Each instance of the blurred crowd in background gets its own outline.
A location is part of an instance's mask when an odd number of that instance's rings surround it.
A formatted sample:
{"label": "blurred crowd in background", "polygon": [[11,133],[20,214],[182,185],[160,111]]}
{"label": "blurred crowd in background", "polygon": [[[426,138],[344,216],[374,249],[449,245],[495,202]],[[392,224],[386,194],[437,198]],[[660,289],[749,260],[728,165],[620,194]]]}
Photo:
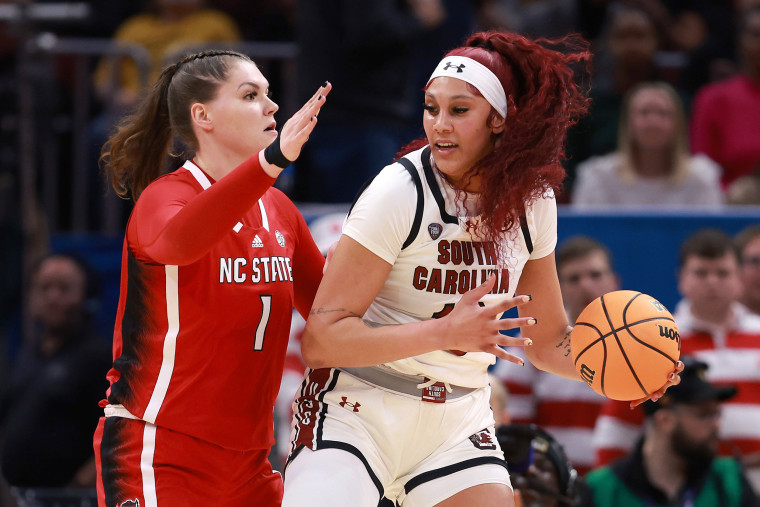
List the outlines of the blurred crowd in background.
{"label": "blurred crowd in background", "polygon": [[[758,204],[760,138],[756,135],[760,114],[760,19],[756,0],[398,0],[342,1],[119,0],[108,2],[0,2],[0,184],[6,216],[17,210],[23,184],[19,169],[25,164],[40,174],[35,179],[43,217],[54,231],[104,229],[101,198],[106,189],[96,166],[100,149],[109,132],[165,64],[175,61],[184,53],[203,47],[235,46],[249,52],[272,78],[271,89],[284,119],[315,85],[329,79],[335,90],[308,150],[281,180],[279,185],[297,202],[349,202],[362,183],[390,161],[400,147],[421,135],[420,94],[432,64],[476,29],[507,29],[533,36],[557,37],[576,31],[592,42],[596,61],[590,91],[594,102],[590,113],[571,133],[567,148],[567,182],[559,202],[585,206]],[[112,233],[124,222],[126,210],[120,210]],[[84,220],[71,216],[71,209],[81,207]],[[54,173],[58,190],[45,186]]]}
{"label": "blurred crowd in background", "polygon": [[[435,62],[475,30],[501,29],[554,38],[576,31],[593,43],[594,74],[588,85],[593,102],[589,115],[571,130],[566,151],[567,180],[558,202],[577,210],[690,209],[701,212],[760,205],[760,0],[92,0],[76,2],[0,0],[0,344],[6,350],[9,327],[24,335],[23,344],[0,355],[0,438],[5,476],[21,486],[87,486],[91,482],[89,454],[75,456],[64,477],[49,473],[41,484],[42,471],[19,457],[41,459],[43,446],[30,455],[22,445],[30,435],[49,432],[39,421],[47,414],[73,412],[72,406],[95,408],[106,387],[107,357],[86,325],[96,293],[94,275],[78,257],[48,257],[52,234],[121,234],[131,206],[110,193],[97,163],[103,142],[164,66],[199,48],[230,47],[246,52],[266,71],[282,123],[320,83],[329,80],[334,87],[317,127],[300,159],[283,173],[277,185],[299,204],[350,203],[360,186],[392,160],[402,146],[421,136],[422,89]],[[755,319],[760,311],[760,233],[734,237],[707,234],[683,253],[677,284],[685,300],[699,303],[679,307],[678,324],[703,340],[689,350],[706,362],[718,381],[738,380],[717,363],[717,350],[737,349],[729,355],[744,389],[729,403],[744,408],[729,421],[724,453],[744,449],[744,465],[760,471],[760,435],[748,434],[746,416],[760,429],[760,413],[745,410],[760,404],[746,393],[756,391],[758,360],[760,329]],[[609,461],[604,447],[612,441],[622,455],[634,446],[646,413],[626,422],[582,384],[566,387],[559,378],[528,369],[517,376],[498,366],[494,372],[509,392],[513,419],[525,424],[536,423],[553,432],[580,474]],[[558,250],[559,273],[571,321],[592,297],[620,287],[607,249],[585,238]],[[31,394],[45,385],[31,380],[31,371],[59,375],[69,382],[56,384],[82,396],[74,400],[55,392]],[[557,423],[566,406],[587,406],[576,420]],[[296,377],[303,371],[296,349],[291,360]],[[22,301],[29,301],[28,319],[19,324]],[[87,428],[87,422],[72,420],[61,424]],[[601,411],[606,427],[593,431]],[[97,415],[76,408],[77,415],[96,419]],[[289,421],[287,399],[278,408]],[[340,225],[325,226],[335,235]],[[709,282],[718,287],[699,292]]]}

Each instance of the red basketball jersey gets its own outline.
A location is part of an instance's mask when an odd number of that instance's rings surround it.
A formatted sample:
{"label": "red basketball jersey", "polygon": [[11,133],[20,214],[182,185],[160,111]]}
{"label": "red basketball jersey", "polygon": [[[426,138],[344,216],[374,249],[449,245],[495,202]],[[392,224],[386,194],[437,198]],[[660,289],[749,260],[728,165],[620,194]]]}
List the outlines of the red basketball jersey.
{"label": "red basketball jersey", "polygon": [[[187,162],[184,167],[153,182],[140,197],[129,223],[123,251],[121,289],[114,336],[114,366],[109,372],[108,404],[121,404],[136,417],[231,449],[246,450],[269,447],[273,444],[273,406],[280,385],[293,307],[307,314],[320,279],[324,260],[309,234],[306,223],[292,202],[278,190],[271,188],[197,260],[185,265],[166,265],[155,262],[145,252],[146,246],[140,240],[143,231],[157,226],[146,211],[190,201],[213,183],[196,165]],[[214,210],[226,206],[223,200],[205,208],[210,211],[185,233],[204,238],[206,229],[214,226]]]}

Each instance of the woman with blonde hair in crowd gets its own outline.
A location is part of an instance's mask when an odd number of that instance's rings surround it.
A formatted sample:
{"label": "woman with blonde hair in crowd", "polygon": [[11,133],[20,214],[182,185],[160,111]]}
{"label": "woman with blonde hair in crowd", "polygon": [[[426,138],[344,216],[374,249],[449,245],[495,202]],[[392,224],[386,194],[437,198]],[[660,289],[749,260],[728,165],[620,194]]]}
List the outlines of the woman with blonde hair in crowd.
{"label": "woman with blonde hair in crowd", "polygon": [[617,150],[606,155],[592,157],[578,165],[578,178],[573,189],[571,204],[579,206],[720,206],[724,200],[719,186],[721,167],[704,155],[691,155],[689,151],[687,120],[682,101],[674,88],[665,82],[646,82],[637,86],[626,96],[621,113]]}

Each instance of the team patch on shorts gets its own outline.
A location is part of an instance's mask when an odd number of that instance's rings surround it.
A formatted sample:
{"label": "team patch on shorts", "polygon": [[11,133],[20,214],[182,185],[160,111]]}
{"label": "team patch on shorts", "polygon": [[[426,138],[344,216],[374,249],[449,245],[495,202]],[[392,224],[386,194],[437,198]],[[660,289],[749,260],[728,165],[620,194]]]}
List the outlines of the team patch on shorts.
{"label": "team patch on shorts", "polygon": [[497,447],[492,436],[486,428],[470,436],[469,439],[476,448],[480,449],[495,450]]}

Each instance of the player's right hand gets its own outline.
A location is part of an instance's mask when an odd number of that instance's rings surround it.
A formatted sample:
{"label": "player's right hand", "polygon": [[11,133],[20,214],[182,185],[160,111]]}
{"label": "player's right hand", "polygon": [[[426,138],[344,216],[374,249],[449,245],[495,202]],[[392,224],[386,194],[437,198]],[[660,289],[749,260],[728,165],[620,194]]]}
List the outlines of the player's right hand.
{"label": "player's right hand", "polygon": [[282,153],[288,160],[293,161],[297,159],[300,154],[301,150],[317,123],[317,117],[332,87],[331,83],[325,82],[315,93],[284,125],[280,134],[280,149]]}
{"label": "player's right hand", "polygon": [[669,374],[668,379],[664,386],[647,397],[642,398],[631,401],[629,405],[631,409],[632,409],[650,399],[654,402],[658,401],[665,393],[668,388],[675,385],[678,385],[681,381],[680,373],[683,371],[685,366],[683,361],[678,360],[674,371]]}
{"label": "player's right hand", "polygon": [[535,324],[535,319],[528,317],[501,319],[502,314],[511,308],[530,301],[529,296],[516,296],[487,307],[480,303],[481,299],[493,289],[496,279],[496,275],[491,275],[488,280],[479,286],[465,293],[449,314],[439,320],[445,325],[442,337],[446,344],[443,348],[450,350],[489,352],[502,359],[518,364],[524,364],[523,359],[506,351],[501,347],[510,346],[527,346],[533,344],[530,338],[505,336],[499,331]]}

